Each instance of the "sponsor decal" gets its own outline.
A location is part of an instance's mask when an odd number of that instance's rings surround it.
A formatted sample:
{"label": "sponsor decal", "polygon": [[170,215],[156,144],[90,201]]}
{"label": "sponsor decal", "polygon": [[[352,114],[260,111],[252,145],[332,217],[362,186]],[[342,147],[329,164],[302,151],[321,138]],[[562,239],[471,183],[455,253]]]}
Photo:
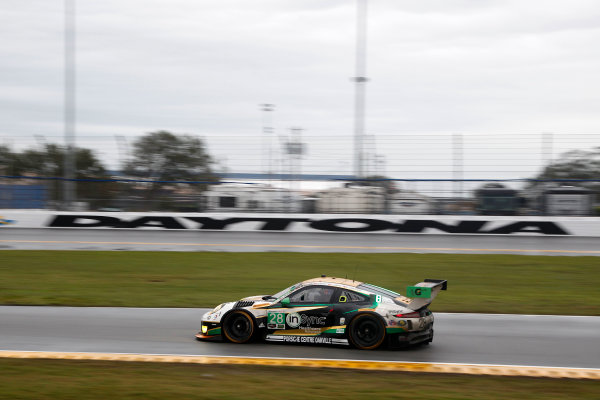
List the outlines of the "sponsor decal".
{"label": "sponsor decal", "polygon": [[401,295],[397,297],[396,296],[396,301],[397,300],[406,304],[409,304],[415,300]]}
{"label": "sponsor decal", "polygon": [[326,321],[326,317],[319,317],[313,316],[301,315],[301,325],[303,326],[318,325],[325,325]]}
{"label": "sponsor decal", "polygon": [[218,313],[212,313],[207,316],[207,320],[212,321],[216,320],[221,316],[221,312],[216,312]]}
{"label": "sponsor decal", "polygon": [[431,296],[431,289],[432,288],[428,287],[410,286],[408,287],[407,288],[407,295],[408,297],[421,298],[430,298]]}
{"label": "sponsor decal", "polygon": [[268,313],[267,316],[267,328],[270,329],[284,330],[285,328],[285,313]]}
{"label": "sponsor decal", "polygon": [[295,312],[290,313],[278,312],[269,312],[267,315],[267,325],[268,329],[275,329],[279,330],[286,329],[286,324],[291,329],[300,328],[307,329],[311,326],[316,325],[324,326],[326,322],[326,317],[309,316]]}
{"label": "sponsor decal", "polygon": [[311,327],[301,327],[301,330],[306,333],[309,334],[318,334],[322,333],[322,329],[321,328]]}
{"label": "sponsor decal", "polygon": [[141,228],[172,229],[228,230],[238,224],[251,222],[255,223],[255,228],[245,230],[270,231],[284,231],[299,227],[305,230],[336,232],[355,232],[360,233],[371,232],[420,233],[433,231],[457,234],[507,234],[522,233],[548,235],[571,235],[559,223],[548,221],[510,221],[503,224],[498,221],[484,220],[477,220],[457,221],[453,223],[446,223],[435,220],[418,219],[393,221],[373,218],[333,218],[325,219],[270,217],[243,217],[221,218],[186,216],[186,217],[163,215],[157,216],[141,216],[129,218],[103,215],[83,214],[64,214],[53,216],[47,227],[97,228],[122,228],[137,229]]}
{"label": "sponsor decal", "polygon": [[287,325],[291,328],[298,328],[302,322],[300,314],[299,314],[295,312],[293,313],[288,313],[286,317],[286,321]]}
{"label": "sponsor decal", "polygon": [[266,341],[286,342],[307,343],[339,344],[348,345],[348,340],[343,338],[332,338],[314,337],[294,336],[272,335],[266,335]]}
{"label": "sponsor decal", "polygon": [[339,324],[342,325],[346,324],[345,323],[345,317],[341,317],[340,320]]}
{"label": "sponsor decal", "polygon": [[0,226],[10,225],[16,223],[16,221],[14,220],[4,219],[1,215],[0,217]]}
{"label": "sponsor decal", "polygon": [[332,338],[323,337],[305,336],[284,336],[283,339],[284,342],[301,343],[305,343],[326,344],[333,344]]}

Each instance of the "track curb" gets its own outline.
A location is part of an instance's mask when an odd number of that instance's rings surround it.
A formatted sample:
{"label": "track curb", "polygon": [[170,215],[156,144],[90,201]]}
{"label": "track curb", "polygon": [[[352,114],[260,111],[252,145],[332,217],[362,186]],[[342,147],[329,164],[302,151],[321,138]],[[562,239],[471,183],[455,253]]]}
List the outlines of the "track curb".
{"label": "track curb", "polygon": [[144,354],[104,353],[17,351],[16,351],[0,351],[0,358],[27,359],[99,360],[103,361],[148,362],[204,364],[252,365],[298,367],[351,369],[389,371],[479,375],[512,376],[555,378],[586,379],[600,380],[600,369],[532,366],[518,366],[496,365],[466,364],[381,361],[344,360],[322,359],[278,358],[210,356]]}

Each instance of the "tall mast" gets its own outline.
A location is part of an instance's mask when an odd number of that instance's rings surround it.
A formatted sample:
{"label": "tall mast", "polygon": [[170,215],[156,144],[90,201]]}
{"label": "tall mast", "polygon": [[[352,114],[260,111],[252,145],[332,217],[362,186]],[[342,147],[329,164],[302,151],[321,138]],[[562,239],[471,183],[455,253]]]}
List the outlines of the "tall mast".
{"label": "tall mast", "polygon": [[366,84],[368,80],[366,77],[366,39],[367,17],[367,0],[357,0],[356,31],[356,52],[355,77],[352,79],[355,84],[354,123],[354,176],[359,179],[364,178],[364,159],[363,148],[365,125],[364,117],[365,113],[365,98]]}

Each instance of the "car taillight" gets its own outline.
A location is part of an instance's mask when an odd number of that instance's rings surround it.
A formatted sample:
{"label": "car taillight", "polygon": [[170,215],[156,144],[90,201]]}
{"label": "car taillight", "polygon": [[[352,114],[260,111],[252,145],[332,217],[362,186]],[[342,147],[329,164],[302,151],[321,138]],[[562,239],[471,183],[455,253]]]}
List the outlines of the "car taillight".
{"label": "car taillight", "polygon": [[410,312],[412,313],[407,313],[403,314],[401,313],[394,315],[395,317],[402,318],[420,318],[420,316],[419,312]]}

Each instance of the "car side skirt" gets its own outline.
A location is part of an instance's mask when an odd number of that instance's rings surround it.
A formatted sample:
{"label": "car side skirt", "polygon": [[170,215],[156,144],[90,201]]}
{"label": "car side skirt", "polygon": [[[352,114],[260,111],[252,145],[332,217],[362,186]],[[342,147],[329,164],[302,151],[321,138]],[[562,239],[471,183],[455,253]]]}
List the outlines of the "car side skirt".
{"label": "car side skirt", "polygon": [[288,343],[301,343],[314,344],[337,345],[349,345],[348,339],[342,338],[336,338],[321,336],[310,336],[288,335],[272,335],[270,334],[265,337],[265,341]]}

